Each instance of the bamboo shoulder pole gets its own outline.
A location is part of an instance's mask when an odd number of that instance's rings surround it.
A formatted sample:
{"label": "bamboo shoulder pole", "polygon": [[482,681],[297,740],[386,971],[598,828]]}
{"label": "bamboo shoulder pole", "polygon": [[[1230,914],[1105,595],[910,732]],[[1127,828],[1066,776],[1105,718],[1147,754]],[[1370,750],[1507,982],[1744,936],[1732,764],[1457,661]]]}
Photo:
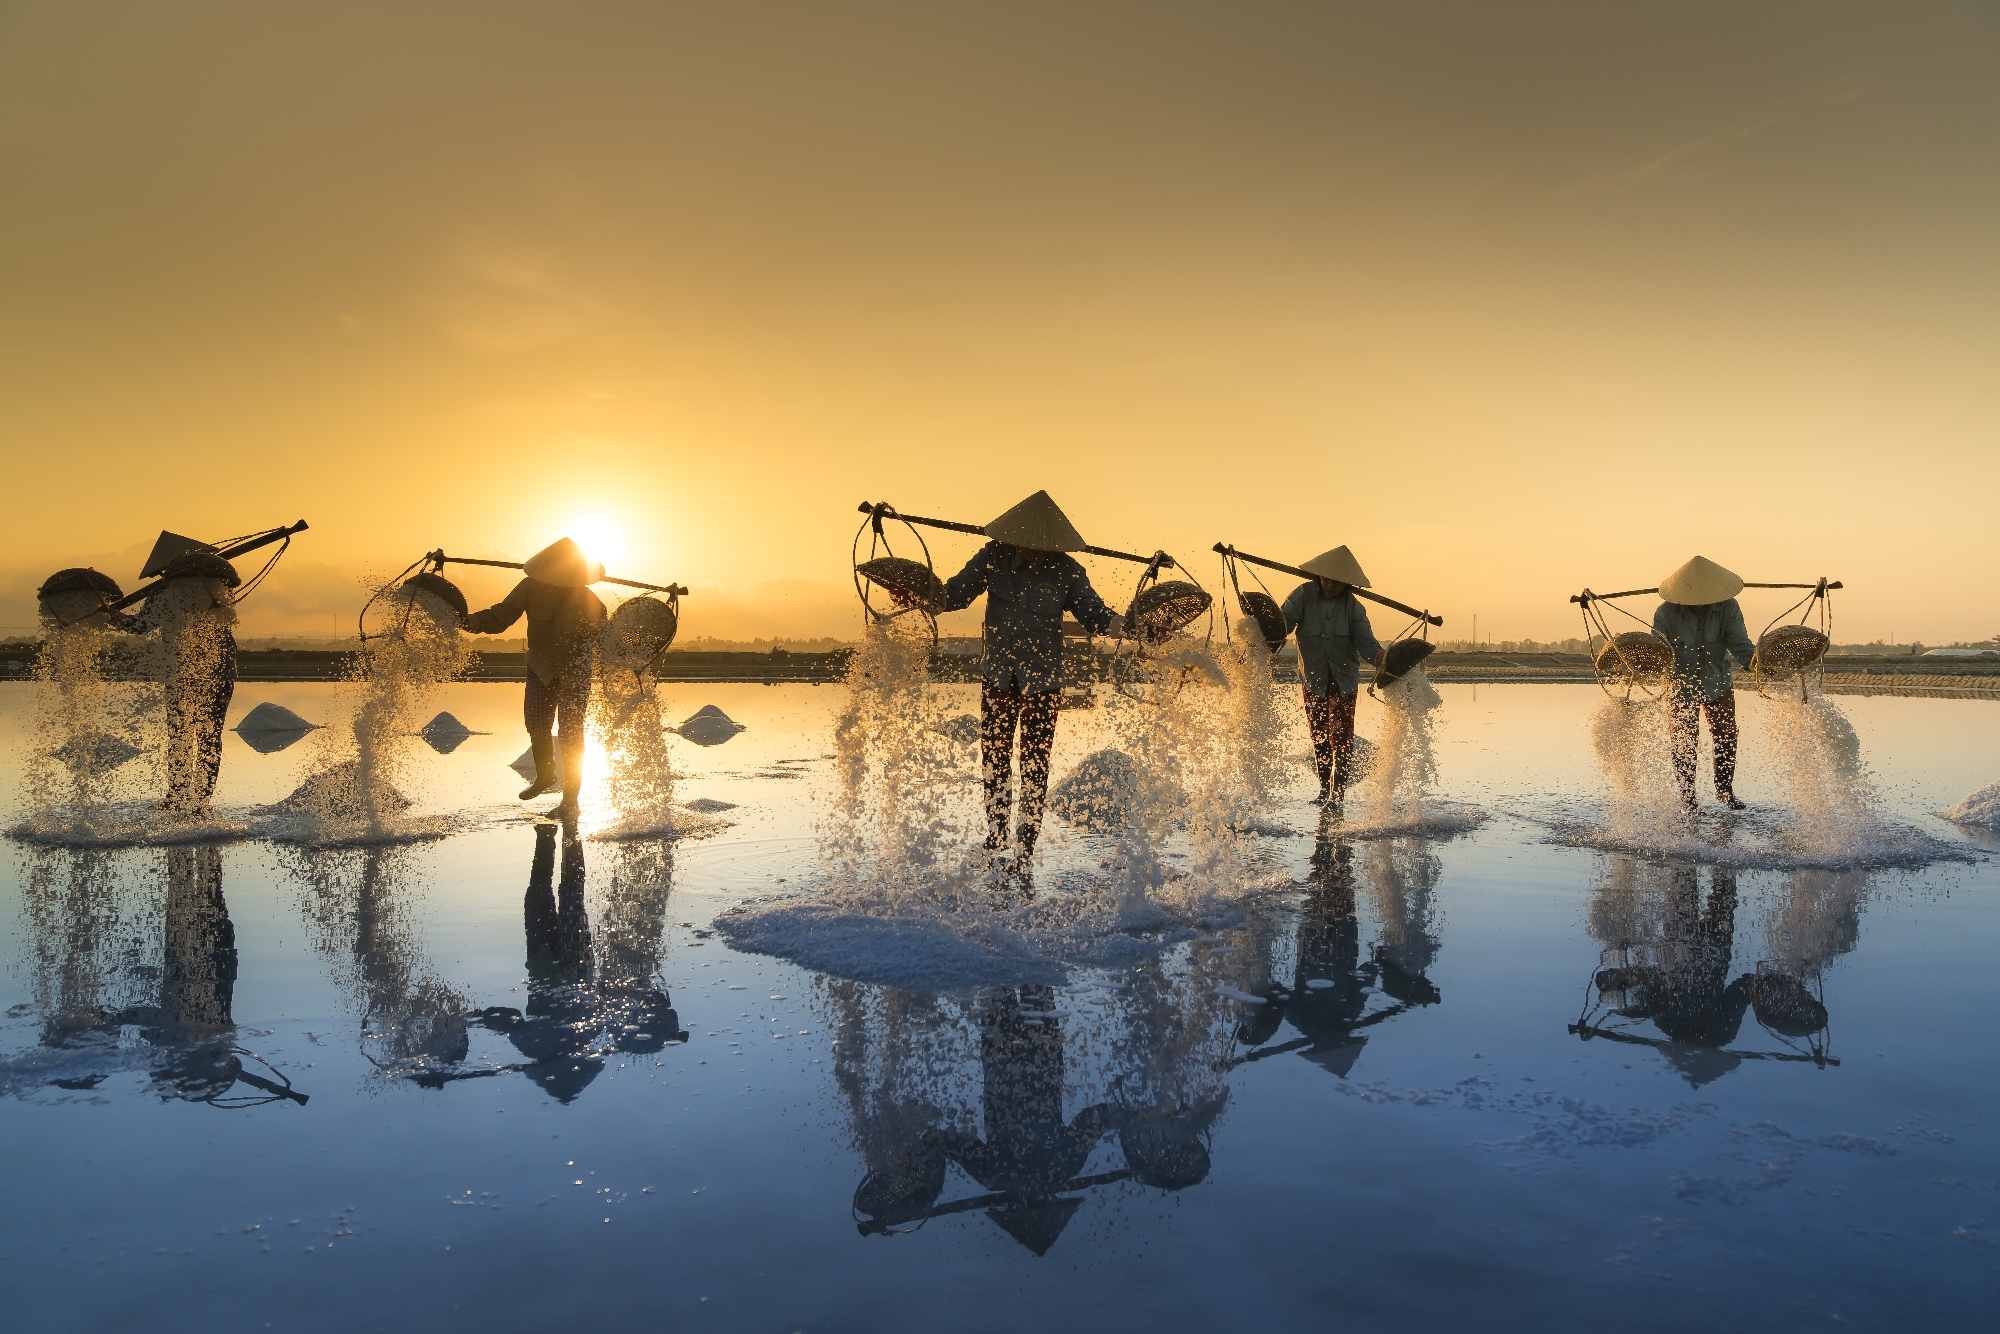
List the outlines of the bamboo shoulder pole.
{"label": "bamboo shoulder pole", "polygon": [[[524,563],[498,560],[449,556],[440,551],[431,552],[429,558],[439,564],[450,563],[520,570],[525,568]],[[688,587],[676,584],[663,586],[608,576],[596,581],[682,597],[691,595]]]}
{"label": "bamboo shoulder pole", "polygon": [[[1808,589],[1823,592],[1840,590],[1845,586],[1839,581],[1828,581],[1823,579],[1812,583],[1745,583],[1744,588],[1771,589]],[[1657,587],[1598,594],[1586,589],[1568,599],[1571,603],[1582,604],[1596,600],[1605,600],[1658,593]]]}
{"label": "bamboo shoulder pole", "polygon": [[[982,526],[906,514],[896,510],[885,502],[877,505],[862,501],[857,512],[874,516],[878,521],[885,518],[894,519],[908,524],[924,526],[982,537],[987,536]],[[1176,568],[1176,562],[1162,551],[1152,556],[1143,556],[1118,550],[1087,545],[1081,549],[1088,554],[1142,564],[1156,564],[1161,568]]]}
{"label": "bamboo shoulder pole", "polygon": [[[300,519],[294,525],[278,528],[243,540],[213,553],[223,559],[229,560],[285,539],[308,529],[308,522]],[[106,611],[118,611],[143,599],[166,581],[157,577],[108,606]]]}
{"label": "bamboo shoulder pole", "polygon": [[[1309,580],[1319,577],[1300,568],[1243,553],[1228,544],[1218,542],[1213,548],[1214,552],[1252,564]],[[1429,624],[1442,627],[1442,618],[1358,586],[1349,585],[1350,591],[1357,597],[1369,600],[1423,620]]]}

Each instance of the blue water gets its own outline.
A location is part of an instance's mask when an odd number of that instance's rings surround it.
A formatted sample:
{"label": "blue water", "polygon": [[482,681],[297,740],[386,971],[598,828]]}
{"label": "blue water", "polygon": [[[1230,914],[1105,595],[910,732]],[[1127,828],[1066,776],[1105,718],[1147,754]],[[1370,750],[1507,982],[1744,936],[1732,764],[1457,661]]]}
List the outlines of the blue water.
{"label": "blue water", "polygon": [[[1427,1328],[1988,1328],[2000,1284],[2000,1063],[1994,1040],[2000,877],[1988,853],[1930,814],[1999,776],[2000,708],[1981,701],[1844,699],[1888,812],[1954,847],[1958,860],[1842,874],[1682,865],[1552,843],[1546,813],[1590,796],[1589,686],[1446,687],[1441,790],[1493,813],[1477,831],[1449,840],[1346,841],[1301,800],[1283,812],[1297,837],[1259,840],[1275,883],[1232,920],[1117,968],[1072,969],[1064,985],[907,994],[730,951],[713,920],[745,899],[810,880],[833,687],[673,687],[673,717],[716,702],[748,728],[720,747],[677,746],[684,798],[730,803],[723,831],[676,845],[567,841],[514,806],[518,696],[506,686],[456,686],[442,705],[487,734],[422,762],[421,803],[462,816],[464,833],[404,847],[313,851],[248,841],[196,848],[1,848],[0,1305],[14,1329],[543,1329],[585,1323],[727,1330]],[[218,802],[233,810],[282,796],[306,771],[310,746],[261,755],[231,737]],[[243,686],[232,715],[272,698],[317,721],[330,705],[321,686]],[[0,734],[18,755],[31,710],[30,686],[0,685]],[[1596,981],[1616,948],[1637,961],[1621,1018]],[[1739,792],[1770,799],[1750,743]]]}

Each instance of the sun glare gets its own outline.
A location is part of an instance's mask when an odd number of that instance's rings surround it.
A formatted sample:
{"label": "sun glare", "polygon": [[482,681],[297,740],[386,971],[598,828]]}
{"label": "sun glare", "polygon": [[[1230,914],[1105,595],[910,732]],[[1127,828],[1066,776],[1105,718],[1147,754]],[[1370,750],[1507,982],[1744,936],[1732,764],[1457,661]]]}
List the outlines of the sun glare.
{"label": "sun glare", "polygon": [[626,550],[625,537],[619,525],[609,517],[593,513],[576,518],[568,528],[567,535],[580,545],[590,556],[608,568],[613,567],[623,558]]}

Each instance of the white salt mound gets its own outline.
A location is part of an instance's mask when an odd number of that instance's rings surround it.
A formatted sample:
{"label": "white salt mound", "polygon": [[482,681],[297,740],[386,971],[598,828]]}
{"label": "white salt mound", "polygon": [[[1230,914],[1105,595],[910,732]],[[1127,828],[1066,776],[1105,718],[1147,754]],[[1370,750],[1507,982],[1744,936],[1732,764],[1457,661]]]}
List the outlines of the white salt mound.
{"label": "white salt mound", "polygon": [[385,784],[368,784],[359,761],[349,760],[314,774],[277,805],[279,810],[322,816],[360,810],[362,793],[371,789],[377,809],[398,812],[408,809],[412,803],[399,792]]}
{"label": "white salt mound", "polygon": [[1957,824],[1992,829],[2000,829],[2000,781],[1973,792],[1956,805],[1940,813],[1943,818]]}
{"label": "white salt mound", "polygon": [[1048,808],[1073,827],[1086,830],[1101,830],[1121,827],[1129,821],[1137,798],[1138,770],[1131,756],[1120,750],[1108,748],[1087,756],[1052,790]]}
{"label": "white salt mound", "polygon": [[461,741],[475,733],[449,712],[440,712],[421,729],[419,734],[429,741]]}
{"label": "white salt mound", "polygon": [[710,746],[722,744],[745,727],[731,719],[716,705],[707,705],[688,717],[675,731],[684,738],[699,745]]}
{"label": "white salt mound", "polygon": [[267,701],[258,705],[247,713],[234,730],[240,734],[261,732],[280,733],[313,731],[321,725],[311,723],[293,711],[283,706]]}

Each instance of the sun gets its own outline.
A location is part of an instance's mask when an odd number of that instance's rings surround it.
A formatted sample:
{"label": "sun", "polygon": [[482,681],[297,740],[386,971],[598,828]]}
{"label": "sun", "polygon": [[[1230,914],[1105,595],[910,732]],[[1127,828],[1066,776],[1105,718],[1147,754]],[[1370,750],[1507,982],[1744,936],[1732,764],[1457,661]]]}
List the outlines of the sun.
{"label": "sun", "polygon": [[590,513],[575,519],[569,526],[566,534],[583,548],[588,555],[608,568],[622,560],[626,550],[626,541],[621,528],[614,520],[602,514]]}

